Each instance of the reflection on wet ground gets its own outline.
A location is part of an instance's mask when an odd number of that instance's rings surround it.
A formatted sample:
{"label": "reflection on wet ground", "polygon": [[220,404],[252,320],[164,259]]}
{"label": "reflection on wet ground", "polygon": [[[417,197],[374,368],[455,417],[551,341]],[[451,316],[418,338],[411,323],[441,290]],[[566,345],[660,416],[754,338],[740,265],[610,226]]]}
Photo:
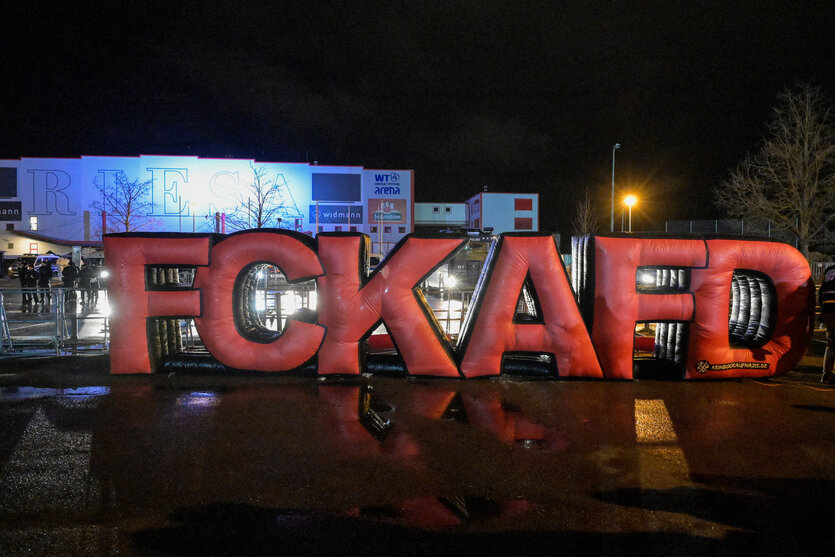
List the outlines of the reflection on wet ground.
{"label": "reflection on wet ground", "polygon": [[361,377],[350,380],[289,378],[285,381],[171,384],[117,380],[106,386],[59,389],[4,387],[0,389],[0,547],[2,554],[360,554],[437,554],[574,553],[726,554],[755,550],[768,554],[835,549],[827,510],[833,499],[835,442],[830,391],[742,382],[693,384],[654,382],[453,381]]}

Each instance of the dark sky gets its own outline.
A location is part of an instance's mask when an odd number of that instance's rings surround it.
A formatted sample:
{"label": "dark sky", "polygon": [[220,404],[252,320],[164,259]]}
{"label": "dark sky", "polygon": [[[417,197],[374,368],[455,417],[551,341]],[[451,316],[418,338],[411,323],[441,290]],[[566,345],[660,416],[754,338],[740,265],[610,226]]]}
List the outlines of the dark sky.
{"label": "dark sky", "polygon": [[567,233],[577,197],[589,188],[608,226],[612,145],[618,141],[616,176],[618,186],[635,191],[642,200],[634,215],[636,229],[658,229],[665,219],[722,217],[710,200],[710,191],[748,151],[756,150],[779,90],[808,80],[835,94],[835,19],[831,2],[492,2],[455,1],[363,4],[352,2],[249,2],[220,8],[210,2],[138,3],[135,9],[88,7],[73,3],[40,11],[6,8],[2,21],[2,88],[0,96],[0,157],[163,154],[245,158],[415,169],[416,201],[461,201],[480,190],[540,192],[541,228]]}

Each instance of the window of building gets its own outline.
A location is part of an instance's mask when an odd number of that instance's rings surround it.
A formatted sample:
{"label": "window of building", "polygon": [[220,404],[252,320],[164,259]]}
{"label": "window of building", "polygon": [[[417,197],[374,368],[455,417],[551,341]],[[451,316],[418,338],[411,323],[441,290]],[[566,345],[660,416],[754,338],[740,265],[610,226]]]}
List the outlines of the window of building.
{"label": "window of building", "polygon": [[528,217],[515,217],[514,220],[514,230],[532,230],[533,227],[532,222],[532,218]]}
{"label": "window of building", "polygon": [[335,226],[334,231],[341,232],[342,230],[342,226]]}
{"label": "window of building", "polygon": [[29,244],[29,254],[33,254],[35,255],[39,253],[38,245],[37,241]]}
{"label": "window of building", "polygon": [[353,232],[357,232],[357,227],[355,226],[350,226],[350,231]]}
{"label": "window of building", "polygon": [[433,209],[433,213],[438,214],[440,212],[440,208],[438,206],[434,206]]}
{"label": "window of building", "polygon": [[477,218],[473,221],[473,228],[478,229],[480,228],[480,220],[481,219]]}
{"label": "window of building", "polygon": [[384,229],[384,233],[391,233],[392,229],[391,226],[385,226]]}
{"label": "window of building", "polygon": [[318,226],[318,232],[323,232],[323,226]]}
{"label": "window of building", "polygon": [[516,211],[528,211],[532,210],[532,198],[515,198],[514,203],[514,207]]}
{"label": "window of building", "polygon": [[377,226],[373,226],[370,228],[370,232],[373,233],[377,233],[378,229]]}
{"label": "window of building", "polygon": [[38,216],[30,216],[29,219],[29,229],[33,231],[37,231],[38,229]]}
{"label": "window of building", "polygon": [[445,212],[447,213],[451,213],[451,207],[445,207]]}
{"label": "window of building", "polygon": [[404,226],[400,226],[398,230],[399,233],[405,233],[406,231],[405,227]]}
{"label": "window of building", "polygon": [[14,249],[14,244],[13,242],[9,242],[7,245],[7,249],[11,250]]}

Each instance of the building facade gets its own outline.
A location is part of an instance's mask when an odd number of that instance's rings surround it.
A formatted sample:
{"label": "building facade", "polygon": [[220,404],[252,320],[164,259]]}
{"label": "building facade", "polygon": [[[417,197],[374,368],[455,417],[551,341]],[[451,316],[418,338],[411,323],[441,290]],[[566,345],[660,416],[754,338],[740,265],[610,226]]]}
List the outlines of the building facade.
{"label": "building facade", "polygon": [[418,232],[437,232],[445,230],[456,230],[466,228],[468,224],[466,203],[421,203],[415,203],[415,218],[414,216],[415,230]]}
{"label": "building facade", "polygon": [[414,187],[412,170],[380,170],[354,166],[323,166],[306,163],[263,162],[243,159],[203,159],[198,157],[143,155],[136,157],[83,156],[75,159],[24,158],[17,160],[0,160],[0,227],[31,232],[65,241],[91,241],[100,240],[103,230],[120,232],[116,215],[101,215],[102,187],[112,187],[120,180],[148,184],[145,200],[147,209],[135,218],[133,230],[176,232],[229,232],[254,225],[246,222],[247,208],[253,206],[255,173],[259,173],[265,183],[274,186],[270,203],[278,207],[263,226],[289,229],[311,234],[317,231],[359,231],[371,236],[373,253],[386,253],[400,238],[413,231]]}
{"label": "building facade", "polygon": [[468,228],[485,230],[497,234],[505,232],[532,231],[539,231],[539,195],[528,193],[512,193],[482,192],[467,200]]}

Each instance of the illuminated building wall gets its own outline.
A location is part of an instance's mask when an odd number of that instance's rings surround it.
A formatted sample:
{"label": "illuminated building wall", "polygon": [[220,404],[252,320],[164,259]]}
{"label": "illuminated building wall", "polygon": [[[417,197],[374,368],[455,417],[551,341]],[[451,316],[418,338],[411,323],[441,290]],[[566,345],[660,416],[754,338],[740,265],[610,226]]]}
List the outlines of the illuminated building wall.
{"label": "illuminated building wall", "polygon": [[[252,165],[265,171],[267,179],[278,186],[276,194],[281,209],[269,226],[293,229],[303,232],[356,230],[370,235],[374,252],[384,252],[403,236],[413,231],[413,172],[409,170],[376,170],[353,166],[324,166],[301,163],[259,162],[241,159],[203,159],[199,157],[142,155],[138,157],[83,156],[77,159],[23,158],[19,160],[0,160],[0,221],[17,229],[30,231],[67,241],[101,239],[102,218],[93,205],[99,196],[96,184],[112,184],[120,174],[130,181],[151,182],[147,198],[154,208],[143,213],[138,223],[143,231],[188,232],[214,232],[216,225],[215,213],[240,214],[242,206],[252,202]],[[108,216],[108,229],[115,231],[115,216]],[[231,217],[227,222],[226,232],[234,231]]]}
{"label": "illuminated building wall", "polygon": [[504,232],[539,231],[539,217],[538,194],[522,193],[511,193],[483,192],[467,200],[468,214],[468,227],[472,229],[490,229],[495,235]]}

